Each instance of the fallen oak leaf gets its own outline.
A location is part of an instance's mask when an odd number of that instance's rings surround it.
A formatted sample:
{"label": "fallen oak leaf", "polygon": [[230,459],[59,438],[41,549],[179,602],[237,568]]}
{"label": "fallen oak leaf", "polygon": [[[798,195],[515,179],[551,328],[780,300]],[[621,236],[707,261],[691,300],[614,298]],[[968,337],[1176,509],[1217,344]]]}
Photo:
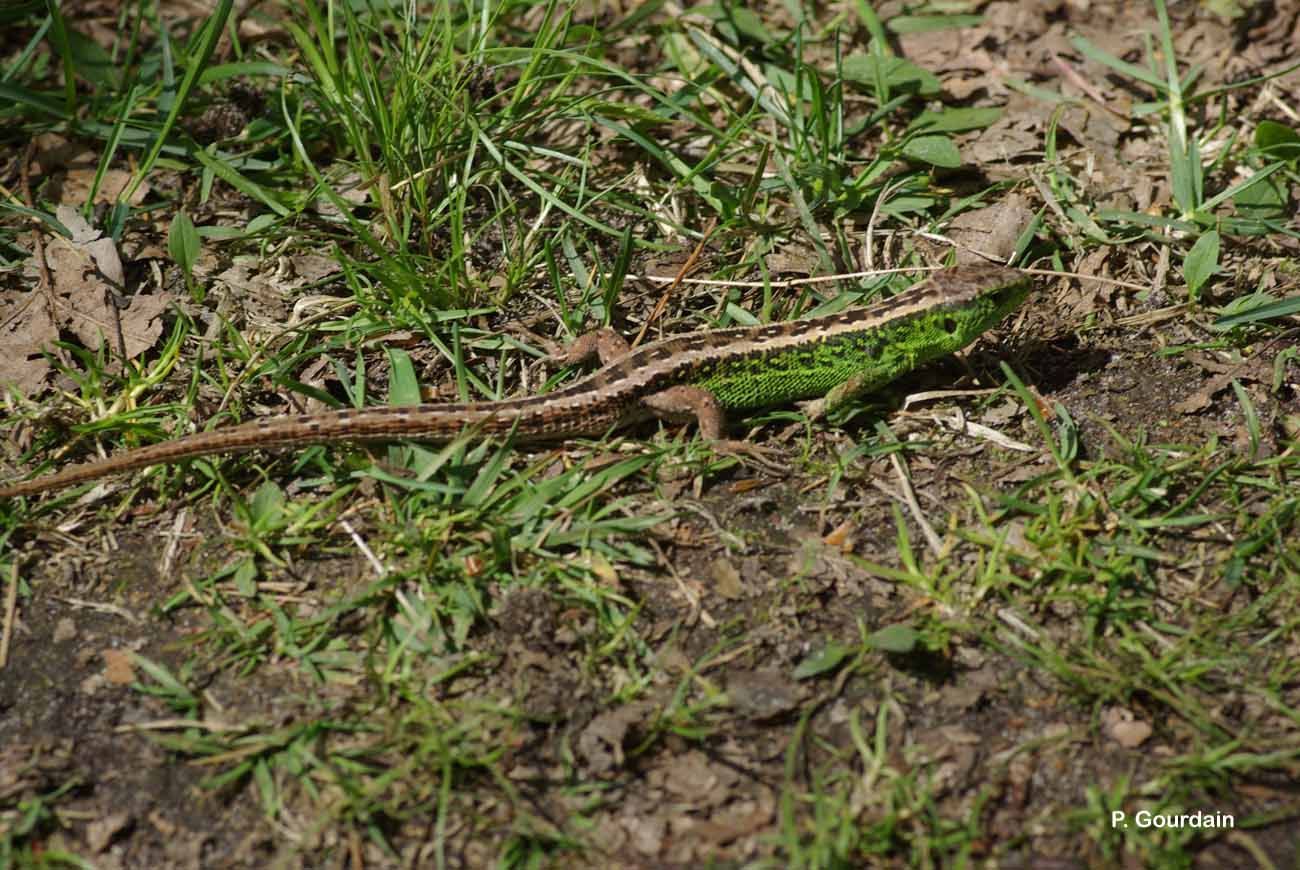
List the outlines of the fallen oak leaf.
{"label": "fallen oak leaf", "polygon": [[85,346],[98,350],[106,341],[115,346],[119,320],[126,357],[131,360],[154,345],[162,332],[161,316],[171,302],[170,295],[164,293],[130,296],[126,307],[120,309],[111,302],[113,294],[120,294],[125,283],[123,266],[115,243],[91,225],[73,208],[62,204],[56,211],[56,217],[71,232],[71,238],[57,236],[47,246],[46,255],[50,268],[56,312],[56,326],[73,332]]}

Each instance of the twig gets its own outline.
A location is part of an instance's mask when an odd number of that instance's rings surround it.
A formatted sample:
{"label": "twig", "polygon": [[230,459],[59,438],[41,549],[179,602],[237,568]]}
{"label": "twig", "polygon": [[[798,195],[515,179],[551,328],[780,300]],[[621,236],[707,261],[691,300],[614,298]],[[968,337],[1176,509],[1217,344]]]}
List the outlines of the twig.
{"label": "twig", "polygon": [[[759,288],[769,287],[786,289],[806,285],[828,283],[853,279],[903,273],[944,271],[950,267],[905,267],[872,270],[776,281],[745,281],[687,278],[649,275],[627,276],[636,280],[661,283],[724,287]],[[1018,270],[1026,274],[1056,278],[1074,278],[1080,280],[1093,281],[1140,291],[1151,289],[1148,285],[1080,273],[1029,268]]]}
{"label": "twig", "polygon": [[678,271],[646,320],[635,338],[631,343],[632,348],[638,346],[643,340],[649,328],[662,314],[674,290],[681,284],[688,282],[685,276],[692,269],[702,253],[704,247],[717,225],[717,217],[711,220],[699,241],[686,261]]}
{"label": "twig", "polygon": [[900,482],[901,496],[925,537],[933,555],[937,558],[942,554],[942,541],[924,514],[918,502],[908,474],[897,452],[891,452],[890,457],[891,463]]}
{"label": "twig", "polygon": [[[57,303],[54,297],[53,282],[48,263],[43,237],[43,227],[38,219],[33,218],[33,241],[40,278],[39,285],[45,296],[51,324],[57,329],[58,323]],[[20,182],[25,205],[30,209],[36,209],[30,181],[29,166],[35,160],[36,144],[34,139],[28,145],[20,165]],[[65,350],[56,344],[53,351],[62,363],[70,366],[70,360]]]}
{"label": "twig", "polygon": [[6,594],[2,636],[0,634],[0,669],[4,669],[7,665],[9,651],[16,610],[18,582],[18,564],[16,556],[11,565],[11,571]]}

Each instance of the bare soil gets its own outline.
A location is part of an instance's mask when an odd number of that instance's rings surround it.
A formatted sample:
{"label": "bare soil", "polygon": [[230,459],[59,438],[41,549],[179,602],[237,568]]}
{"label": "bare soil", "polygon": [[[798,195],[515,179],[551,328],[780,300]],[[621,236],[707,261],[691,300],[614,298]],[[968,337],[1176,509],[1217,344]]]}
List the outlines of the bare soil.
{"label": "bare soil", "polygon": [[[989,838],[970,857],[1023,868],[1108,866],[1093,832],[1068,823],[1093,792],[1126,777],[1141,782],[1162,757],[1189,752],[1195,731],[1159,721],[1154,740],[1126,748],[1099,725],[1115,705],[1081,701],[1045,669],[1029,665],[1004,636],[951,636],[944,653],[881,655],[866,679],[798,681],[790,676],[811,653],[937,606],[932,599],[879,575],[870,564],[901,568],[889,458],[859,459],[831,490],[827,472],[870,418],[815,434],[811,462],[784,478],[744,467],[706,480],[656,481],[646,487],[693,504],[657,534],[663,564],[613,579],[640,608],[634,626],[661,664],[649,691],[631,705],[609,703],[633,676],[590,653],[584,612],[537,588],[493,588],[491,615],[471,633],[471,646],[489,665],[470,668],[444,686],[446,696],[509,705],[523,713],[501,736],[498,768],[516,793],[503,801],[503,785],[486,772],[458,795],[443,855],[449,866],[486,866],[509,835],[574,836],[592,867],[739,866],[776,853],[788,781],[810,788],[856,752],[852,722],[886,723],[889,767],[937,778],[937,803],[905,810],[960,821],[976,807]],[[93,514],[70,511],[65,529],[45,528],[14,545],[40,557],[24,569],[28,586],[9,665],[0,675],[0,793],[36,795],[67,788],[57,804],[61,829],[43,847],[85,855],[99,867],[315,865],[309,856],[331,853],[330,866],[430,866],[432,819],[396,821],[387,833],[400,855],[380,855],[353,828],[270,825],[259,807],[252,778],[227,788],[200,788],[213,769],[179,762],[141,727],[178,715],[165,701],[129,688],[140,676],[119,653],[127,649],[179,669],[206,628],[193,608],[161,609],[190,573],[230,555],[217,517],[187,515],[173,533],[178,507],[161,506],[88,527]],[[1156,286],[1149,298],[1056,281],[963,362],[949,360],[897,384],[890,396],[998,380],[997,359],[1007,359],[1045,401],[1069,408],[1086,458],[1125,455],[1135,442],[1199,445],[1212,438],[1243,452],[1248,438],[1223,366],[1205,355],[1162,353],[1206,338],[1197,320],[1159,314],[1173,305],[1141,244],[1092,262],[1096,272]],[[944,78],[949,101],[1004,97],[1005,118],[965,143],[988,178],[1013,177],[1039,156],[1048,108],[994,84],[1000,75],[1057,80],[1054,52],[1113,100],[1130,99],[1122,84],[1077,57],[1065,35],[1079,32],[1116,55],[1132,57],[1151,21],[1142,3],[987,3],[983,29],[899,39],[900,50]],[[1300,10],[1291,3],[1256,3],[1243,18],[1227,24],[1193,3],[1173,9],[1180,58],[1227,82],[1300,55]],[[912,485],[927,515],[974,522],[969,492],[1006,493],[1050,467],[1050,459],[955,438],[909,457]],[[1134,211],[1166,199],[1163,145],[1094,107],[1065,117],[1070,153],[1112,154],[1112,160],[1076,169],[1084,182],[1128,198]],[[317,715],[321,686],[272,661],[244,674],[216,662],[196,679],[223,722],[287,723]],[[1269,778],[1207,791],[1206,806],[1241,816],[1290,807],[1275,825],[1252,830],[1253,844],[1278,867],[1297,863],[1294,784]],[[286,572],[284,594],[316,605],[361,587],[368,570],[362,559],[308,555]],[[1300,411],[1300,399],[1266,390],[1280,345],[1262,349],[1229,374],[1244,384],[1262,417],[1265,455],[1286,449],[1279,420]],[[1253,866],[1254,857],[1230,836],[1191,851],[1196,867]],[[1031,419],[993,403],[979,406],[981,418],[1015,439],[1040,444]],[[1036,622],[1066,640],[1081,631],[1082,614],[1046,601]],[[1295,252],[1293,239],[1271,238],[1257,260],[1228,265],[1243,277]],[[340,710],[377,704],[375,687],[364,682],[327,690]],[[760,433],[797,456],[803,435],[772,424]],[[683,685],[719,700],[685,712],[676,697]],[[592,826],[573,831],[566,820],[599,793]],[[376,528],[382,505],[371,501],[353,515],[363,534]],[[925,865],[931,856],[878,855],[879,866]],[[1214,714],[1231,720],[1243,700],[1226,696]],[[870,806],[873,788],[865,779],[853,799]],[[890,418],[897,433],[924,407]],[[923,551],[922,531],[908,518],[911,545]],[[697,725],[711,734],[705,742],[679,736]],[[1229,599],[1233,593],[1210,583],[1201,594]],[[572,866],[573,852],[559,851],[555,866]],[[340,632],[365,632],[341,618]],[[1295,74],[1275,86],[1295,91]],[[1119,322],[1154,313],[1149,324]],[[1201,541],[1173,547],[1193,554]],[[652,752],[635,749],[654,735]]]}

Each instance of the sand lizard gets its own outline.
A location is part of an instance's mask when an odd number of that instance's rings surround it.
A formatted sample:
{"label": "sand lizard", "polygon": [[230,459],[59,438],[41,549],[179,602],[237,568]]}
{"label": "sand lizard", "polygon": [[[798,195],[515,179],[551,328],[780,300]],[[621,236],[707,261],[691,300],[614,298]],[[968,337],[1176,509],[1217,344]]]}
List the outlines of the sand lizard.
{"label": "sand lizard", "polygon": [[997,266],[978,264],[937,272],[915,287],[878,304],[804,320],[713,330],[662,339],[633,350],[610,329],[581,336],[562,358],[569,364],[597,355],[603,367],[569,385],[543,395],[499,401],[378,407],[266,418],[188,435],[68,468],[46,476],[0,485],[0,499],[36,494],[148,466],[208,455],[324,442],[392,440],[449,441],[471,426],[486,435],[508,435],[527,442],[603,434],[611,429],[654,417],[694,416],[705,439],[722,440],[725,411],[774,406],[802,399],[822,398],[821,408],[834,407],[848,398],[874,390],[930,360],[965,347],[1020,305],[1033,286],[1027,274]]}

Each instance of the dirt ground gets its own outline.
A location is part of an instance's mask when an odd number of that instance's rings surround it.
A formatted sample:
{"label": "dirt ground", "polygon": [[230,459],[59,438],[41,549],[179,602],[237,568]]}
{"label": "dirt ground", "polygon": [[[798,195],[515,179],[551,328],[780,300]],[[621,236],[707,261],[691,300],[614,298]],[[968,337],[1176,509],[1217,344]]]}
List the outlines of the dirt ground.
{"label": "dirt ground", "polygon": [[[955,861],[1023,868],[1141,866],[1152,854],[1127,851],[1084,811],[1117,783],[1152,782],[1167,758],[1193,752],[1198,731],[1158,717],[1159,700],[1079,692],[1048,664],[1029,662],[1015,640],[1020,613],[975,588],[959,590],[972,609],[963,615],[877,569],[901,570],[897,478],[888,456],[857,457],[841,475],[829,472],[874,423],[868,414],[837,427],[762,426],[768,445],[815,458],[781,476],[744,464],[711,476],[670,477],[624,490],[643,509],[673,499],[678,512],[644,536],[658,562],[621,568],[609,581],[635,608],[632,627],[658,668],[646,675],[593,649],[591,614],[560,593],[493,585],[464,651],[428,663],[447,672],[434,696],[387,698],[372,661],[322,684],[287,655],[241,669],[237,652],[196,656],[212,627],[206,610],[166,605],[196,575],[229,560],[228,520],[208,508],[144,502],[111,522],[79,507],[13,532],[6,545],[23,556],[25,591],[8,666],[0,675],[0,795],[22,804],[42,836],[37,851],[54,867],[65,852],[97,867],[488,866],[525,842],[551,866],[837,866],[823,855],[789,853],[788,831],[818,825],[815,806],[790,795],[842,794],[848,819],[891,818],[894,830],[928,835],[881,837],[866,865],[933,866]],[[1279,421],[1300,413],[1300,398],[1268,389],[1277,357],[1294,339],[1261,348],[1231,369],[1207,352],[1166,355],[1166,348],[1206,341],[1205,318],[1185,317],[1154,245],[1097,248],[1072,270],[1148,283],[1150,294],[1046,278],[1031,303],[965,357],[932,365],[893,388],[898,396],[945,388],[959,378],[998,384],[1006,360],[1049,407],[1060,403],[1078,424],[1078,453],[1090,462],[1131,455],[1135,444],[1219,445],[1233,453],[1252,449],[1230,383],[1242,383],[1262,419],[1264,457],[1294,450]],[[945,101],[1004,104],[999,122],[960,141],[965,160],[980,176],[954,185],[1023,179],[1029,154],[1040,155],[1053,108],[996,82],[1086,80],[1119,102],[1133,96],[1069,45],[1074,33],[1118,56],[1133,57],[1152,16],[1143,3],[987,3],[983,26],[898,38],[899,51],[943,80]],[[390,799],[451,808],[439,816],[410,814],[339,820],[320,810],[334,800],[328,776],[265,772],[214,785],[209,779],[265,745],[184,761],[166,742],[185,702],[132,687],[147,680],[128,650],[185,675],[214,733],[257,723],[264,733],[295,733],[295,722],[321,722],[322,702],[345,721],[410,731],[379,745],[367,734],[320,729],[305,746],[355,746],[367,763],[397,771]],[[1204,809],[1274,819],[1242,835],[1196,836],[1162,854],[1176,867],[1296,866],[1296,782],[1277,765],[1258,776],[1204,784]],[[1137,137],[1118,114],[1072,107],[1059,117],[1062,148],[1094,201],[1139,212],[1168,198],[1162,142]],[[1231,23],[1192,3],[1172,8],[1179,58],[1229,82],[1300,55],[1300,6],[1259,2]],[[976,519],[971,492],[1007,494],[1054,467],[1050,454],[997,449],[954,436],[908,458],[911,484],[925,513],[964,527]],[[365,658],[370,626],[331,609],[340,600],[362,600],[370,566],[337,529],[327,550],[304,553],[277,578],[284,601],[326,615],[350,652]],[[929,611],[969,628],[946,638],[941,652],[883,652],[843,678],[797,679],[812,654]],[[413,776],[393,748],[446,739],[472,725],[482,768],[460,770],[456,795],[438,795],[438,777]],[[1032,615],[1043,646],[1077,643],[1086,617],[1072,601],[1041,601]],[[1278,234],[1228,266],[1245,282],[1296,253],[1295,240]],[[1031,417],[1009,401],[982,407],[977,421],[1038,445]],[[979,232],[1039,205],[1030,187],[987,206]],[[924,402],[889,418],[897,436],[940,437]],[[381,499],[361,499],[349,516],[364,538],[388,529]],[[479,720],[385,718],[400,703],[477,713]],[[1243,722],[1254,700],[1225,690],[1211,716]],[[974,817],[984,833],[956,859],[941,841]],[[276,777],[283,812],[268,821],[258,775]],[[1193,561],[1214,541],[1165,539],[1168,553]],[[1196,592],[1233,608],[1238,592],[1210,581]],[[1127,721],[1155,725],[1156,737],[1129,745],[1123,736]],[[959,541],[945,557],[958,565],[979,555]],[[385,854],[365,834],[377,824],[397,854]],[[915,551],[924,552],[923,532],[908,515],[905,526]],[[642,688],[629,703],[610,703],[634,684]],[[1249,88],[1241,100],[1269,98]]]}

